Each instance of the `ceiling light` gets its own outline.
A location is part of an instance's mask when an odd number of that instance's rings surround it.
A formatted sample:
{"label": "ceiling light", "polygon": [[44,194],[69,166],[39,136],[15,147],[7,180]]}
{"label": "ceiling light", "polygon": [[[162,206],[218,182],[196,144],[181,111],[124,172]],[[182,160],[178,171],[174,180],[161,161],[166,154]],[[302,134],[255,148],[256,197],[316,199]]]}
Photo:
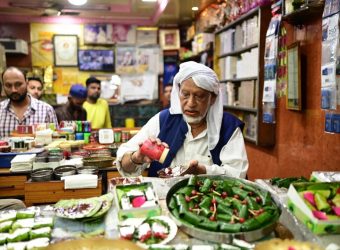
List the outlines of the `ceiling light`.
{"label": "ceiling light", "polygon": [[192,11],[198,11],[200,9],[196,6],[193,6],[192,9]]}
{"label": "ceiling light", "polygon": [[79,6],[83,5],[87,3],[87,0],[68,0],[69,3],[73,5]]}

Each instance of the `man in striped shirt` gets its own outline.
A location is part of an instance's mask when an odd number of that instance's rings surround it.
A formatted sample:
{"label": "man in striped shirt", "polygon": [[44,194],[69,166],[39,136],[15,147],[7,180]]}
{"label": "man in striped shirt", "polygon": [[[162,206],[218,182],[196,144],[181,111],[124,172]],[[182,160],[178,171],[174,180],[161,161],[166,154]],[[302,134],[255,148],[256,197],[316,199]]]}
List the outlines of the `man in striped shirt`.
{"label": "man in striped shirt", "polygon": [[54,109],[48,104],[31,97],[27,92],[27,81],[23,72],[14,67],[8,67],[2,74],[2,85],[5,93],[8,98],[0,103],[0,137],[8,137],[12,131],[16,130],[18,125],[32,125],[40,123],[53,123],[57,126],[58,123]]}

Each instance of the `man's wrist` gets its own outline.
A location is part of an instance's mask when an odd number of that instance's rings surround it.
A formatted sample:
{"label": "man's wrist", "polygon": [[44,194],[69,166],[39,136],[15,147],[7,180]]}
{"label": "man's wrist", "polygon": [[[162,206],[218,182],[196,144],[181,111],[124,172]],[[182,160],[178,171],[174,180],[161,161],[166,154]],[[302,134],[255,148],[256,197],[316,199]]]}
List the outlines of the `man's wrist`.
{"label": "man's wrist", "polygon": [[129,156],[130,163],[132,163],[134,165],[141,165],[144,163],[142,162],[137,162],[134,160],[133,159],[133,154],[137,151],[134,151],[130,153]]}

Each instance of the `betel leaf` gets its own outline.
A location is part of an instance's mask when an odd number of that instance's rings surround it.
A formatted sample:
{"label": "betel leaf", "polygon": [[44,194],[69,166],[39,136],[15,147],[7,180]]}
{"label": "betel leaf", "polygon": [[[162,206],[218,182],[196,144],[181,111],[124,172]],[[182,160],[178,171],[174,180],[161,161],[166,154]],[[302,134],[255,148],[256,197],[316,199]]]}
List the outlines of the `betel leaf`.
{"label": "betel leaf", "polygon": [[187,186],[185,187],[184,187],[178,190],[176,193],[178,193],[186,195],[190,195],[192,191],[192,190],[195,188],[191,186]]}
{"label": "betel leaf", "polygon": [[340,194],[336,194],[334,198],[333,197],[332,201],[335,205],[336,207],[340,207]]}
{"label": "betel leaf", "polygon": [[71,219],[78,219],[86,217],[90,217],[96,213],[101,207],[102,205],[102,201],[101,201],[96,197],[93,198],[83,199],[61,200],[54,205],[54,210],[57,216],[60,217]]}
{"label": "betel leaf", "polygon": [[98,198],[98,199],[102,201],[102,205],[99,211],[98,211],[91,217],[96,218],[97,218],[105,214],[110,208],[112,204],[113,199],[113,195],[112,193],[108,193],[108,194],[103,195]]}
{"label": "betel leaf", "polygon": [[317,193],[315,195],[315,201],[317,209],[321,211],[326,211],[326,212],[331,210],[331,208],[328,202],[327,203],[327,199],[321,194]]}

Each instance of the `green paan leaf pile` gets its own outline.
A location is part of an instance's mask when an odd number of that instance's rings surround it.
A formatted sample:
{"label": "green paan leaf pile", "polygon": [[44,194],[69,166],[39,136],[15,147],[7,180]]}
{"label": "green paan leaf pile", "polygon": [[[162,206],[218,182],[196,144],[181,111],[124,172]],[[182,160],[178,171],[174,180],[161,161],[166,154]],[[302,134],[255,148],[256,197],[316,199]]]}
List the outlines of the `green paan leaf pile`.
{"label": "green paan leaf pile", "polygon": [[61,200],[54,205],[54,210],[57,216],[59,217],[71,219],[93,218],[97,218],[103,215],[108,211],[112,204],[113,196],[111,193],[97,197],[85,199],[79,199]]}
{"label": "green paan leaf pile", "polygon": [[214,179],[203,177],[192,176],[188,181],[187,185],[178,189],[174,194],[169,201],[168,207],[174,217],[183,222],[208,231],[234,233],[251,231],[262,227],[277,220],[280,214],[278,207],[272,200],[269,192],[263,191],[256,187],[240,180],[234,179]]}

